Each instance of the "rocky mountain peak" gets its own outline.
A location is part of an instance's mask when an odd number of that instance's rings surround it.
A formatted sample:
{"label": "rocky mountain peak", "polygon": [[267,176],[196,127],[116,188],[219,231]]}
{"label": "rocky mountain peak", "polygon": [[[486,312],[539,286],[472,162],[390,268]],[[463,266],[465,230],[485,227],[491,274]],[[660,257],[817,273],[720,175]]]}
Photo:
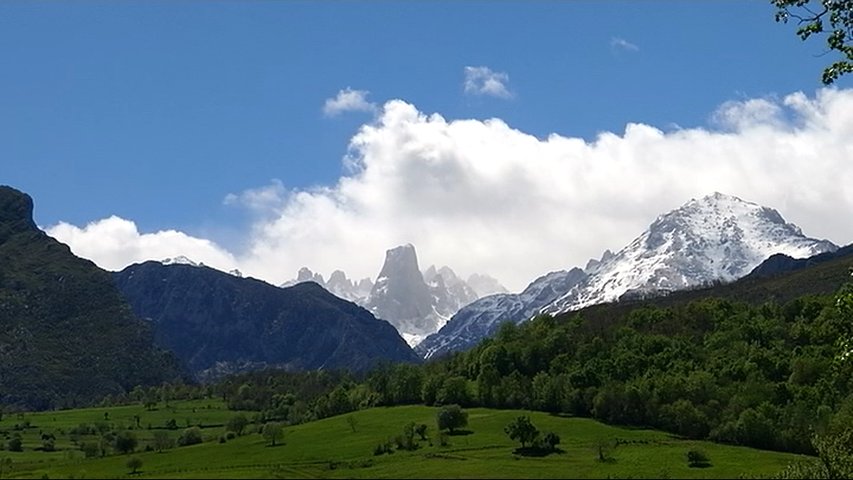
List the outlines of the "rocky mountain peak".
{"label": "rocky mountain peak", "polygon": [[6,235],[25,231],[38,231],[37,227],[33,220],[33,199],[27,194],[8,186],[0,186],[0,236],[5,232]]}

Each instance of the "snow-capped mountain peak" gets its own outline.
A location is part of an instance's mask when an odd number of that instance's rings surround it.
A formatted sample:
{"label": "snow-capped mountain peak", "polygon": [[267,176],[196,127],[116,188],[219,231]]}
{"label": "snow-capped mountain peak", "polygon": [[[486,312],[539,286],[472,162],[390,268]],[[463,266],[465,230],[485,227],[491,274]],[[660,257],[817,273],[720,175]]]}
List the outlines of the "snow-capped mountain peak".
{"label": "snow-capped mountain peak", "polygon": [[163,265],[188,265],[196,267],[204,265],[202,263],[198,263],[182,255],[174,257],[168,257],[160,261]]}
{"label": "snow-capped mountain peak", "polygon": [[542,311],[554,313],[577,309],[590,305],[618,300],[624,296],[643,296],[663,293],[718,281],[732,281],[749,273],[754,267],[773,254],[783,253],[796,259],[839,248],[831,242],[805,237],[800,228],[785,221],[778,211],[732,196],[717,192],[699,199],[693,199],[682,206],[657,218],[646,231],[612,257],[593,266],[588,280],[578,285]]}

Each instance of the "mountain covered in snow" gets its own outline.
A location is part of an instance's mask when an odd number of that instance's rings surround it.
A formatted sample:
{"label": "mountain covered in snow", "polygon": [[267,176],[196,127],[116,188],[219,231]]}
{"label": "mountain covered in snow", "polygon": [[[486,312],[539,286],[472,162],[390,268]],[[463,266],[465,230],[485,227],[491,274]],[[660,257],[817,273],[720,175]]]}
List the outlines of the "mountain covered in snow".
{"label": "mountain covered in snow", "polygon": [[552,272],[537,279],[519,294],[495,294],[484,297],[462,308],[437,332],[429,336],[417,345],[415,350],[418,354],[427,359],[455,351],[464,350],[474,346],[481,340],[496,333],[501,323],[508,321],[519,323],[532,317],[540,309],[562,295],[572,287],[586,278],[585,272],[577,267],[569,271]]}
{"label": "mountain covered in snow", "polygon": [[539,312],[556,314],[596,304],[665,294],[672,291],[715,283],[733,281],[746,275],[771,255],[781,253],[794,258],[804,258],[823,252],[834,252],[838,247],[830,241],[807,238],[797,226],[786,222],[778,211],[720,193],[715,193],[700,199],[694,199],[677,209],[658,217],[649,228],[627,246],[615,254],[606,250],[600,259],[590,260],[583,271],[579,269],[551,273],[536,280],[520,294],[485,297],[460,310],[438,333],[429,337],[416,347],[416,351],[426,358],[468,348],[496,331],[500,323],[507,321],[521,324]]}
{"label": "mountain covered in snow", "polygon": [[337,296],[352,301],[366,308],[378,317],[390,322],[411,345],[415,345],[428,335],[437,332],[459,309],[485,295],[507,291],[496,279],[486,275],[473,273],[466,281],[460,277],[448,266],[438,268],[433,265],[421,272],[414,245],[409,244],[386,250],[386,257],[375,284],[367,278],[357,282],[348,279],[343,271],[336,270],[326,282],[321,274],[312,272],[308,267],[300,269],[296,279],[283,283],[282,288],[305,282],[315,282]]}
{"label": "mountain covered in snow", "polygon": [[658,217],[649,228],[624,248],[589,271],[587,281],[577,285],[546,307],[543,312],[554,314],[621,299],[654,296],[677,290],[720,282],[730,282],[744,276],[770,256],[779,253],[795,258],[805,258],[819,253],[837,250],[837,246],[830,241],[808,238],[796,225],[786,222],[777,210],[719,193],[715,193],[700,199],[694,199],[677,209]]}

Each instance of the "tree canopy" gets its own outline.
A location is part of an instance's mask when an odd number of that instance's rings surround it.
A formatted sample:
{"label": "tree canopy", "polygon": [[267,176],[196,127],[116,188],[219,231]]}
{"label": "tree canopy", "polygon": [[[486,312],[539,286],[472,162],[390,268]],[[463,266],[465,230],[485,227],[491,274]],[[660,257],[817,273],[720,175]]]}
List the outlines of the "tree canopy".
{"label": "tree canopy", "polygon": [[803,41],[815,35],[826,34],[828,51],[835,51],[841,55],[842,59],[834,62],[824,69],[822,77],[822,82],[827,85],[831,84],[842,75],[853,72],[853,0],[770,0],[777,9],[775,17],[777,22],[787,23],[791,19],[795,20],[798,26],[797,33]]}

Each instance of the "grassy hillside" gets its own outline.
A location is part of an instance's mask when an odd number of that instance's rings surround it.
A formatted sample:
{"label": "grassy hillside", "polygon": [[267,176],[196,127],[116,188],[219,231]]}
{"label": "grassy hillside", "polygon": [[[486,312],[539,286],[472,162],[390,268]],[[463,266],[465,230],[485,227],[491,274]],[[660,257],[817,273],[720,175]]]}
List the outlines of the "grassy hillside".
{"label": "grassy hillside", "polygon": [[[285,428],[281,444],[272,447],[252,424],[242,436],[220,443],[226,421],[237,413],[226,410],[220,401],[178,401],[150,412],[141,406],[85,409],[5,416],[0,423],[0,438],[11,436],[27,420],[31,426],[23,431],[24,452],[0,451],[0,466],[7,457],[14,463],[2,469],[2,478],[130,478],[518,478],[592,478],[619,477],[737,478],[774,474],[800,456],[682,439],[657,431],[611,427],[592,420],[513,410],[469,409],[468,434],[447,436],[447,446],[441,446],[435,425],[436,408],[420,406],[376,408]],[[86,458],[72,442],[68,432],[78,424],[100,422],[133,429],[140,441],[136,453],[125,455],[112,453],[102,458]],[[561,452],[542,457],[525,457],[513,453],[519,445],[508,438],[502,429],[519,415],[528,415],[539,430],[556,432],[562,439]],[[204,442],[198,445],[172,448],[159,453],[143,451],[158,430],[174,417],[181,429],[167,431],[177,437],[186,424],[201,424]],[[375,456],[374,447],[401,433],[407,422],[427,424],[429,441],[419,441],[419,449]],[[688,468],[686,452],[698,448],[710,457],[710,467]],[[52,432],[57,436],[55,453],[34,450],[42,446],[41,433]],[[139,472],[131,475],[126,463],[134,455],[143,462]],[[611,446],[609,461],[598,461],[598,443]],[[141,428],[135,427],[138,415]]]}
{"label": "grassy hillside", "polygon": [[107,273],[91,262],[74,256],[68,248],[36,228],[32,219],[33,205],[31,197],[9,187],[0,186],[0,405],[18,409],[45,409],[88,405],[108,395],[120,393],[139,385],[158,385],[165,381],[173,381],[181,376],[176,360],[170,353],[155,348],[149,326],[134,316]]}

